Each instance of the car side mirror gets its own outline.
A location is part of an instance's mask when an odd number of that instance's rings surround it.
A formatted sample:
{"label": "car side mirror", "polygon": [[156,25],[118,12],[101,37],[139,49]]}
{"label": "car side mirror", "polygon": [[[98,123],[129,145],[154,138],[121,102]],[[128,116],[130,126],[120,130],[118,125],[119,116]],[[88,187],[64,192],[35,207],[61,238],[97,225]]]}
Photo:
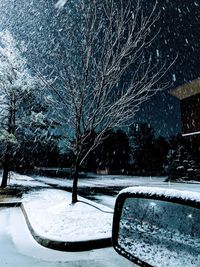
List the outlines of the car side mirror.
{"label": "car side mirror", "polygon": [[116,200],[113,224],[112,242],[115,249],[118,253],[140,266],[172,267],[195,266],[200,266],[200,194],[192,192],[169,189],[140,187],[133,187],[121,191]]}

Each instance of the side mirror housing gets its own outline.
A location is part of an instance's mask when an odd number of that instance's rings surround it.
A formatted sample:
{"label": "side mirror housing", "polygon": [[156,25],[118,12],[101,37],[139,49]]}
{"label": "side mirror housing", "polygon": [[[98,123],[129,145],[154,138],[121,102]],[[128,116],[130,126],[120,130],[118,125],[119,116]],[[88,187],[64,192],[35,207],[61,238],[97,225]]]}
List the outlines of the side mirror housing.
{"label": "side mirror housing", "polygon": [[133,187],[122,190],[119,194],[116,200],[113,223],[112,238],[114,249],[120,254],[140,266],[172,267],[193,266],[200,266],[200,194],[193,192],[159,188],[139,187]]}

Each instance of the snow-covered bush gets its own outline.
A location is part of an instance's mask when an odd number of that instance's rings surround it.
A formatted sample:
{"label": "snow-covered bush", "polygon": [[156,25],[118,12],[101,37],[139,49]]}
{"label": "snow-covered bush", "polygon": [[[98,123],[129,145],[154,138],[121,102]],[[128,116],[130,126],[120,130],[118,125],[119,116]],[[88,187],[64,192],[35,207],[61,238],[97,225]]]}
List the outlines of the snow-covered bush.
{"label": "snow-covered bush", "polygon": [[3,175],[2,185],[4,188],[7,184],[8,173],[13,163],[13,157],[20,148],[25,139],[35,138],[39,136],[37,129],[41,127],[45,128],[45,124],[47,120],[45,115],[45,111],[42,105],[38,90],[39,80],[31,74],[26,61],[22,56],[14,39],[11,33],[7,31],[2,31],[0,34],[0,144],[3,152],[1,154],[1,159],[4,170]]}
{"label": "snow-covered bush", "polygon": [[187,180],[199,180],[200,178],[200,169],[198,165],[195,162],[190,154],[187,150],[183,145],[180,145],[173,149],[170,149],[167,158],[166,170],[168,175],[168,181],[172,181],[173,180],[178,181]]}

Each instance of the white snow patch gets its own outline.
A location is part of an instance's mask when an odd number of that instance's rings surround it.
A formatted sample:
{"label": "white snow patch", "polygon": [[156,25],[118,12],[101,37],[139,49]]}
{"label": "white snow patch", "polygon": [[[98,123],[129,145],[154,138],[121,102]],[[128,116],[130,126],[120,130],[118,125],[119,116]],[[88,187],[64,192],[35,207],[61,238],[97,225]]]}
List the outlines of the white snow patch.
{"label": "white snow patch", "polygon": [[81,252],[65,252],[49,249],[38,244],[33,238],[29,231],[23,215],[20,208],[5,208],[0,210],[0,245],[1,249],[0,260],[0,267],[31,267],[35,266],[40,267],[57,267],[55,266],[64,267],[78,267],[76,266],[86,267],[90,266],[95,267],[102,267],[108,266],[108,262],[110,267],[119,267],[123,266],[130,267],[134,265],[131,262],[122,257],[115,252],[113,248],[107,248]]}
{"label": "white snow patch", "polygon": [[59,0],[55,5],[56,8],[60,9],[64,7],[67,2],[67,0]]}
{"label": "white snow patch", "polygon": [[173,82],[176,82],[176,75],[174,74],[173,73],[172,78]]}
{"label": "white snow patch", "polygon": [[[88,176],[88,177],[83,179],[79,179],[79,186],[82,187],[100,187],[115,186],[120,187],[118,186],[128,187],[136,185],[154,185],[167,184],[163,181],[168,177],[150,177],[152,176],[146,177],[136,176],[116,175],[99,175],[91,174],[92,177]],[[54,185],[65,186],[72,186],[72,180],[68,179],[51,178],[38,176],[35,178],[39,181]]]}
{"label": "white snow patch", "polygon": [[195,135],[199,135],[200,133],[200,131],[196,131],[198,132],[193,132],[185,134],[182,134],[182,136],[186,136]]}
{"label": "white snow patch", "polygon": [[44,183],[36,181],[35,179],[29,176],[20,174],[14,172],[10,172],[10,175],[9,184],[14,185],[19,185],[32,187],[36,187],[40,186],[42,187],[46,186],[44,187],[49,187],[49,186],[44,184]]}
{"label": "white snow patch", "polygon": [[143,193],[151,195],[163,196],[172,197],[170,198],[177,197],[182,199],[186,199],[194,201],[200,202],[200,193],[198,192],[183,190],[178,190],[170,188],[165,188],[151,187],[147,187],[139,186],[137,187],[131,187],[124,189],[119,192],[119,195],[123,193],[133,193],[135,194],[140,193],[138,194]]}
{"label": "white snow patch", "polygon": [[[40,235],[53,240],[66,241],[81,241],[105,238],[111,238],[111,230],[113,214],[112,209],[81,198],[78,199],[87,203],[78,202],[74,205],[71,204],[71,193],[53,189],[50,190],[46,189],[46,190],[35,192],[30,196],[24,198],[25,200],[24,206],[30,220],[32,226],[36,232]],[[102,212],[98,209],[104,210]],[[96,207],[92,206],[90,205],[95,205]]]}

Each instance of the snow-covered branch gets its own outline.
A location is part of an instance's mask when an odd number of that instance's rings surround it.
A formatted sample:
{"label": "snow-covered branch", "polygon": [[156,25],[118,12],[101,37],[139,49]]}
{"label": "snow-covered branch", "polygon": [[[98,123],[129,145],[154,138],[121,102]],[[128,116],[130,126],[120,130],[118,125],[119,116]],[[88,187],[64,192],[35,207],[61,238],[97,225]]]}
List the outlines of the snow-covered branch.
{"label": "snow-covered branch", "polygon": [[[156,66],[152,64],[151,55],[148,59],[145,53],[147,48],[151,45],[154,37],[150,36],[151,28],[158,19],[159,15],[156,10],[157,6],[156,3],[148,16],[144,16],[142,10],[142,1],[138,0],[133,8],[129,1],[124,1],[106,0],[106,3],[98,0],[89,1],[85,0],[79,0],[73,7],[73,12],[70,12],[63,27],[67,28],[66,44],[65,49],[58,52],[58,56],[63,64],[63,68],[58,71],[57,66],[53,66],[52,74],[57,75],[53,83],[48,82],[40,73],[39,75],[46,84],[52,97],[47,97],[51,102],[53,112],[59,123],[65,125],[72,140],[76,139],[75,146],[79,146],[87,134],[94,130],[98,133],[114,127],[120,127],[129,124],[138,110],[143,102],[147,100],[158,91],[166,87],[166,83],[161,87],[157,88],[157,83],[164,75],[167,69],[163,61]],[[67,5],[67,2],[62,2],[62,6]],[[58,1],[57,6],[61,5],[61,1]]]}
{"label": "snow-covered branch", "polygon": [[[66,7],[66,19],[63,28],[66,34],[66,39],[62,43],[61,48],[56,51],[57,57],[60,63],[59,66],[55,64],[50,65],[52,76],[47,79],[38,70],[38,75],[47,88],[46,99],[52,109],[51,113],[54,120],[65,128],[68,136],[67,145],[73,150],[75,157],[75,170],[82,164],[90,152],[96,148],[106,136],[106,132],[112,128],[129,125],[140,108],[141,104],[159,91],[166,88],[166,84],[157,83],[162,79],[169,67],[165,66],[165,62],[159,62],[153,65],[151,56],[147,51],[149,47],[158,33],[152,36],[152,28],[158,19],[159,15],[156,2],[148,16],[144,15],[142,9],[142,0],[135,1],[135,4],[129,1],[122,0],[118,1],[114,0],[94,0],[62,1],[57,2],[56,7],[61,9]],[[85,150],[85,146],[92,137],[93,141]]]}

